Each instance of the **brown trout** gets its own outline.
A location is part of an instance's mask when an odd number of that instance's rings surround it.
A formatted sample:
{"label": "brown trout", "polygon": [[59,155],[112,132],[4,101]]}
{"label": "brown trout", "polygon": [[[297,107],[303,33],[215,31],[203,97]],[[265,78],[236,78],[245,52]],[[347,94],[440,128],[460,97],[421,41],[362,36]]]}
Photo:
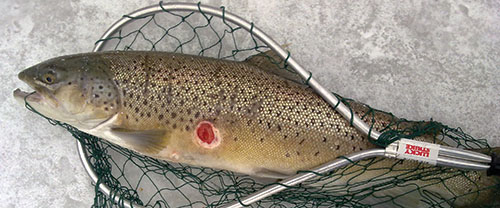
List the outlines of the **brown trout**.
{"label": "brown trout", "polygon": [[[19,73],[19,78],[32,87],[36,92],[32,94],[16,90],[13,95],[24,103],[24,98],[36,110],[47,117],[67,123],[83,131],[148,156],[164,160],[237,172],[260,177],[282,178],[293,175],[300,170],[307,170],[344,155],[376,147],[330,106],[311,90],[290,79],[279,76],[266,67],[271,66],[257,56],[242,62],[228,61],[195,56],[162,52],[99,52],[57,57],[29,68]],[[450,173],[442,173],[439,177],[447,187],[435,185],[430,186],[437,194],[441,188],[444,196],[451,191],[457,195],[476,192],[483,187],[498,184],[493,177],[486,177],[484,173],[470,171],[468,177],[445,179]],[[493,188],[482,192],[480,197],[475,196],[449,202],[454,206],[465,206],[469,204],[491,201],[496,193]],[[380,130],[395,118],[375,112],[374,130]],[[416,167],[419,163],[409,162],[394,166],[396,160],[386,159],[379,166],[398,168]],[[362,115],[370,109],[366,105],[350,102],[355,114]],[[381,173],[376,171],[367,171],[356,178],[365,180]],[[430,181],[420,181],[424,185]],[[366,122],[373,122],[366,117]]]}

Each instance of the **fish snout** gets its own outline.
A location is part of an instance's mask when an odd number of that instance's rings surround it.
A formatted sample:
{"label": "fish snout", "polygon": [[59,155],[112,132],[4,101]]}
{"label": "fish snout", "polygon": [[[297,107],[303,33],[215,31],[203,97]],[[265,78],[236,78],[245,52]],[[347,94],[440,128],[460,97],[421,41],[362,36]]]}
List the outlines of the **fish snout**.
{"label": "fish snout", "polygon": [[18,79],[23,80],[21,81],[25,81],[27,77],[27,74],[25,70],[21,71],[18,75]]}
{"label": "fish snout", "polygon": [[34,81],[38,74],[38,67],[34,66],[36,67],[30,67],[23,70],[18,74],[18,79],[29,84],[29,83]]}

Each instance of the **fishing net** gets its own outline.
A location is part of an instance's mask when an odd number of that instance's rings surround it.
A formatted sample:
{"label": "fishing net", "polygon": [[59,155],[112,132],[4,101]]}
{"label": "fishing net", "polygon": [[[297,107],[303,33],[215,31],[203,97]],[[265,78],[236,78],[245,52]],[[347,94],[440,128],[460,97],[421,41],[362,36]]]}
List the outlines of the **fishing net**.
{"label": "fishing net", "polygon": [[[317,177],[297,186],[288,187],[286,190],[250,205],[250,207],[401,207],[410,199],[422,202],[429,207],[447,207],[468,200],[485,207],[500,206],[497,202],[482,203],[482,196],[498,192],[499,186],[498,182],[486,186],[477,181],[478,172],[431,166],[421,163],[381,158],[374,158],[356,162],[340,169]],[[149,207],[218,207],[260,190],[270,184],[280,183],[279,181],[260,179],[225,171],[165,162],[142,156],[138,154],[77,130],[71,126],[47,118],[51,124],[65,127],[84,147],[92,168],[98,177],[95,189],[94,207],[122,207],[127,199],[134,204]],[[202,12],[175,12],[163,10],[163,12],[139,17],[125,16],[134,20],[109,38],[97,41],[106,43],[106,50],[146,50],[167,51],[239,61],[268,50],[268,47],[246,30],[221,18],[212,16]],[[483,153],[489,153],[491,149],[486,140],[475,139],[456,128],[451,128],[434,121],[414,123],[355,102],[334,94],[341,100],[353,109],[364,120],[373,127],[377,120],[382,118],[390,121],[377,128],[383,133],[377,144],[384,146],[403,136],[409,138],[430,135],[435,142],[445,142],[455,147],[471,149],[483,149]],[[463,180],[469,189],[459,193],[449,185],[454,180]],[[284,60],[268,56],[267,58],[277,64],[283,70],[293,71]],[[98,188],[100,184],[106,184],[112,191],[109,197]],[[439,186],[448,194],[438,194],[426,189]],[[35,111],[27,104],[28,109]],[[414,164],[407,167],[403,164]],[[120,199],[117,203],[114,198]]]}

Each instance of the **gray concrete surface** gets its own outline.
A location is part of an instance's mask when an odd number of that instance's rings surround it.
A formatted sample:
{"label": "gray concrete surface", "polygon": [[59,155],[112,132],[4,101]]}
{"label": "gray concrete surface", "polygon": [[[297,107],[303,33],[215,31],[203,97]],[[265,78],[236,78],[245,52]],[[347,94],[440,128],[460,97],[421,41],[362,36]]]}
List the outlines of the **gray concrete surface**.
{"label": "gray concrete surface", "polygon": [[[496,1],[414,1],[396,4],[391,1],[370,2],[366,1],[280,1],[257,0],[253,1],[232,1],[209,0],[201,2],[214,6],[224,5],[229,10],[253,22],[281,43],[291,43],[292,55],[329,89],[405,118],[421,120],[432,118],[454,127],[461,127],[474,137],[488,139],[493,145],[500,146],[500,57],[500,3]],[[158,2],[154,1],[109,1],[91,0],[63,1],[53,0],[31,1],[2,0],[0,6],[0,103],[0,207],[90,207],[93,202],[93,188],[79,161],[73,138],[61,128],[52,126],[14,101],[12,91],[18,87],[28,89],[15,75],[24,68],[55,56],[90,51],[94,43],[110,24],[123,15],[135,9]]]}

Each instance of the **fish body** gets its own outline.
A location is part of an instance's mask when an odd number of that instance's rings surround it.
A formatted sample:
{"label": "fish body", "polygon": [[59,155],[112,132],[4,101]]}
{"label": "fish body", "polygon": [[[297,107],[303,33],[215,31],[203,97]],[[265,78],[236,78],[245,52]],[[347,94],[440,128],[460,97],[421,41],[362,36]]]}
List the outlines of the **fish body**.
{"label": "fish body", "polygon": [[[308,170],[343,155],[377,147],[371,143],[346,120],[310,89],[293,81],[274,74],[263,68],[261,63],[251,59],[243,62],[228,61],[188,55],[162,52],[99,52],[58,57],[34,66],[20,73],[18,77],[35,89],[36,93],[31,95],[18,91],[14,93],[17,98],[23,98],[38,111],[48,117],[68,123],[83,131],[148,156],[164,160],[233,171],[260,177],[283,178],[294,174],[300,170]],[[380,130],[395,118],[375,112],[374,130]],[[352,101],[351,106],[355,114],[362,115],[370,110],[364,105]],[[466,189],[456,182],[458,190]],[[476,180],[487,180],[487,184],[494,183],[484,178]],[[372,123],[366,117],[365,122]]]}
{"label": "fish body", "polygon": [[[162,52],[103,52],[64,57],[44,63],[49,68],[64,68],[71,67],[71,81],[65,79],[60,91],[69,91],[62,100],[76,99],[77,111],[95,115],[91,121],[65,121],[81,130],[106,139],[125,147],[153,157],[173,161],[221,169],[226,169],[252,175],[281,177],[294,174],[299,170],[309,169],[338,157],[353,152],[374,147],[344,119],[315,93],[301,85],[266,72],[249,63],[228,61]],[[208,147],[198,140],[195,131],[201,122],[207,122],[213,125],[219,145]],[[23,72],[20,79],[25,79]]]}

